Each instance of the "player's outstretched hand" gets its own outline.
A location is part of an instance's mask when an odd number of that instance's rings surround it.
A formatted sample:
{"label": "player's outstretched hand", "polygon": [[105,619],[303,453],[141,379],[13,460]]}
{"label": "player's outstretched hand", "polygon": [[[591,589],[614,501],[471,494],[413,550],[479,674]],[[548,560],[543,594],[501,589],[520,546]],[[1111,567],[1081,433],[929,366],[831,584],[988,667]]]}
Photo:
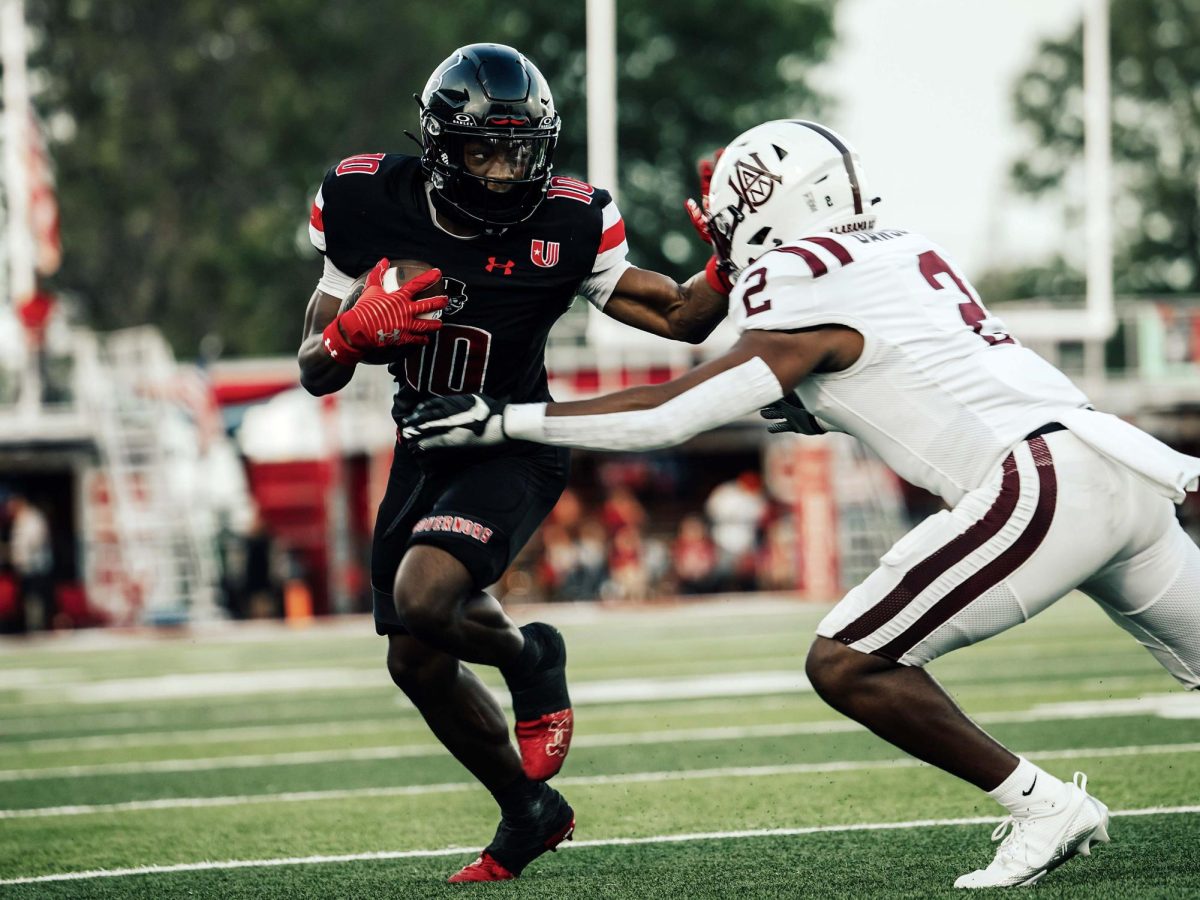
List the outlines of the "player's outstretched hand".
{"label": "player's outstretched hand", "polygon": [[502,418],[504,405],[483,394],[437,397],[424,401],[402,420],[401,437],[421,451],[494,445],[505,441]]}
{"label": "player's outstretched hand", "polygon": [[716,151],[712,157],[704,157],[697,161],[697,171],[700,189],[700,202],[690,198],[685,201],[685,209],[693,226],[702,240],[706,243],[712,243],[708,223],[709,203],[709,196],[712,178],[716,165],[724,151],[723,147]]}
{"label": "player's outstretched hand", "polygon": [[790,393],[778,401],[760,410],[760,415],[771,422],[767,430],[771,433],[791,432],[808,435],[818,435],[825,434],[827,430],[814,415],[810,413],[794,393]]}
{"label": "player's outstretched hand", "polygon": [[[711,158],[707,157],[700,159],[697,164],[697,170],[700,186],[700,202],[690,198],[685,201],[685,209],[690,221],[700,238],[709,245],[713,244],[711,225],[712,219],[709,202],[709,195],[714,170],[724,151],[723,148],[717,150]],[[729,264],[722,264],[715,253],[709,260],[705,268],[705,276],[710,287],[719,294],[727,296],[731,293],[733,285]]]}
{"label": "player's outstretched hand", "polygon": [[448,301],[446,294],[415,300],[416,295],[439,282],[442,276],[439,269],[433,268],[406,282],[393,292],[386,291],[382,284],[383,275],[389,269],[389,261],[385,258],[379,261],[369,274],[362,294],[352,307],[339,314],[325,331],[325,343],[331,354],[340,361],[357,362],[367,352],[429,342],[429,335],[441,327],[441,320],[431,315],[444,309]]}

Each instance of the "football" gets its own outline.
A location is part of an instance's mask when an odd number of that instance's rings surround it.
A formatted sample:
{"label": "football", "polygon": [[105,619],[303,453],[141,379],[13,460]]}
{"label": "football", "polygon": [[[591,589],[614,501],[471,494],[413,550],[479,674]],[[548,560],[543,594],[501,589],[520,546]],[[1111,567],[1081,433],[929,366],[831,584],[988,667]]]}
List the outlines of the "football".
{"label": "football", "polygon": [[[385,291],[391,292],[397,290],[408,281],[434,267],[427,262],[409,259],[392,261],[383,278],[382,285]],[[386,365],[396,362],[403,357],[406,347],[393,347],[365,353],[362,361],[369,364]],[[355,280],[349,293],[339,306],[339,314],[352,308],[363,292],[370,269]],[[447,293],[444,278],[415,295],[414,299],[426,299]],[[429,319],[441,317],[441,310],[422,314],[417,317]]]}

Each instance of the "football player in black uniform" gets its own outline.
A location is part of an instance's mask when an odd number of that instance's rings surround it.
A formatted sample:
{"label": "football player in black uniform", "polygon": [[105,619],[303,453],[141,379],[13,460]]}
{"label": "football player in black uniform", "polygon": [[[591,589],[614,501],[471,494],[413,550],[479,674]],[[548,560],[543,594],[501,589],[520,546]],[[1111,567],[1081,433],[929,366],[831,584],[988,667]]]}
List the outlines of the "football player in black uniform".
{"label": "football player in black uniform", "polygon": [[[609,193],[577,179],[551,176],[560,123],[546,80],[531,62],[508,46],[479,43],[458,49],[433,72],[420,98],[421,156],[375,153],[349,157],[328,171],[311,210],[310,237],[324,257],[324,271],[307,309],[299,360],[304,388],[317,396],[339,390],[351,379],[356,362],[393,350],[396,422],[428,396],[483,392],[506,402],[550,400],[543,354],[548,332],[578,294],[620,321],[654,334],[692,342],[702,341],[726,313],[728,284],[713,264],[685,283],[629,265],[623,221]],[[574,725],[565,678],[566,649],[558,630],[539,622],[517,628],[484,588],[496,581],[552,508],[567,482],[568,451],[526,443],[420,460],[398,442],[387,489],[376,520],[371,570],[377,632],[388,637],[387,669],[444,745],[496,797],[502,821],[491,845],[450,881],[491,881],[516,877],[531,860],[571,836],[575,815],[561,795],[544,783],[561,768]],[[497,666],[512,695],[519,755],[508,738],[504,715],[490,693],[464,663]],[[439,267],[388,293],[380,281],[388,260],[420,260]],[[342,309],[354,281],[363,272],[372,272],[356,304]],[[441,279],[446,297],[413,300]]]}

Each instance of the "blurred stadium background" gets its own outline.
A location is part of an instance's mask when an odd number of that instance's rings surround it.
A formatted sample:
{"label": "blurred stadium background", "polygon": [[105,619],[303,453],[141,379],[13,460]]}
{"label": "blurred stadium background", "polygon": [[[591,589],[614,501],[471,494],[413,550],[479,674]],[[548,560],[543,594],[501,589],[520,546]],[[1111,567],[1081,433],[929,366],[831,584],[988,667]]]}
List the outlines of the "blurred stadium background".
{"label": "blurred stadium background", "polygon": [[[984,299],[1026,343],[1077,379],[1099,408],[1121,414],[1187,453],[1200,447],[1200,0],[1066,0],[1062,3],[851,0],[626,0],[508,5],[458,0],[444,16],[419,3],[182,0],[170,9],[115,0],[0,0],[3,87],[4,231],[0,334],[0,633],[54,635],[54,643],[3,640],[2,715],[43,724],[11,731],[14,773],[35,765],[37,741],[111,739],[113,723],[64,729],[41,674],[65,666],[102,681],[116,673],[77,629],[137,628],[131,647],[153,657],[153,636],[189,635],[215,651],[186,659],[191,672],[253,671],[254,660],[223,650],[243,619],[277,620],[345,642],[335,617],[370,613],[366,554],[391,455],[390,380],[384,368],[361,366],[347,390],[318,400],[299,389],[294,354],[319,262],[303,234],[311,197],[326,166],[356,152],[405,149],[417,116],[409,96],[454,46],[482,39],[514,44],[547,73],[566,126],[555,169],[617,188],[635,263],[685,277],[705,261],[682,213],[697,159],[755,122],[784,114],[823,119],[855,141],[885,202],[883,223],[922,230],[965,261]],[[767,438],[759,421],[747,420],[652,456],[575,453],[571,489],[495,591],[508,603],[575,603],[547,616],[629,616],[631,606],[659,604],[658,653],[695,608],[678,600],[712,594],[750,610],[770,593],[769,628],[730,631],[739,648],[723,671],[754,670],[755,649],[775,627],[790,629],[772,664],[800,679],[802,652],[819,610],[872,569],[885,547],[939,502],[901,482],[849,438]],[[650,339],[589,315],[580,302],[554,331],[547,358],[553,394],[562,400],[672,378],[729,344],[724,328],[699,348]],[[11,808],[71,803],[75,784],[13,796]],[[1150,667],[1115,690],[1126,700],[1171,686]],[[106,794],[107,801],[194,794],[194,783]],[[694,674],[670,661],[712,649],[681,636],[677,650],[664,649],[663,674]],[[582,668],[621,669],[592,642],[575,652]],[[1061,652],[1045,630],[1012,652]],[[1192,535],[1200,535],[1200,507],[1192,496],[1179,512]],[[361,677],[377,679],[375,697],[391,690],[377,658]],[[1083,686],[1103,672],[1083,666],[1063,682]],[[135,764],[118,740],[102,762]],[[147,714],[138,728],[184,728]],[[1127,806],[1169,802],[1130,791]],[[267,621],[241,627],[252,644]],[[789,716],[820,718],[815,702]]]}

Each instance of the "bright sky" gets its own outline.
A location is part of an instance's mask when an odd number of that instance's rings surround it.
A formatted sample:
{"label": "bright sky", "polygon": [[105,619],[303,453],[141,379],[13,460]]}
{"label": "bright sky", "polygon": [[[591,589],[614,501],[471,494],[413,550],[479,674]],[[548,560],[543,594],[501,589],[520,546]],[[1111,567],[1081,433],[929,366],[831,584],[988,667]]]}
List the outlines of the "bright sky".
{"label": "bright sky", "polygon": [[882,196],[881,223],[920,231],[947,248],[971,275],[1007,259],[1029,260],[1049,255],[1061,242],[1061,219],[1017,197],[1006,179],[1010,163],[1028,139],[1017,131],[1011,101],[1013,81],[1032,59],[1040,38],[1065,35],[1081,17],[1082,0],[842,0],[838,7],[839,42],[822,85],[839,99],[840,108],[827,118],[860,152],[875,195]]}

